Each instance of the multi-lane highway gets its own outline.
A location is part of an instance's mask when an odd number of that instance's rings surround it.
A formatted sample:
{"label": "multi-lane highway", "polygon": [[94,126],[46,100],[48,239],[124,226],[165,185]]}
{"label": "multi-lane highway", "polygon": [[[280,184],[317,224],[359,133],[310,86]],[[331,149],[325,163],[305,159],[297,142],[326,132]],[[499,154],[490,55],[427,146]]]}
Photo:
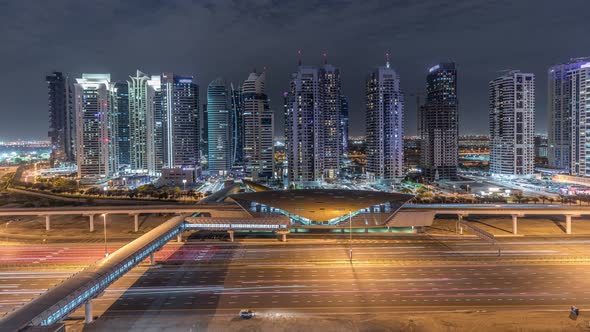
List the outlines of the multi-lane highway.
{"label": "multi-lane highway", "polygon": [[[278,311],[303,314],[318,313],[385,313],[394,310],[411,310],[434,311],[444,309],[484,308],[491,310],[538,308],[556,310],[575,304],[583,307],[590,304],[590,261],[586,256],[590,248],[590,238],[505,238],[493,246],[473,239],[435,238],[424,236],[400,236],[393,238],[380,235],[364,235],[353,240],[352,263],[349,257],[349,241],[344,237],[315,238],[308,236],[295,236],[286,244],[267,239],[241,239],[235,243],[193,239],[181,245],[169,244],[155,256],[159,264],[154,267],[142,266],[129,273],[94,301],[95,312],[100,318],[89,327],[95,331],[117,326],[125,330],[139,329],[147,324],[173,324],[174,328],[189,329],[198,317],[234,317],[241,308],[252,308],[261,314]],[[67,245],[11,246],[2,248],[0,258],[10,260],[12,268],[0,270],[0,311],[7,311],[23,303],[73,273],[76,264],[83,265],[100,258],[105,249],[99,245]],[[73,316],[83,316],[81,311]]]}

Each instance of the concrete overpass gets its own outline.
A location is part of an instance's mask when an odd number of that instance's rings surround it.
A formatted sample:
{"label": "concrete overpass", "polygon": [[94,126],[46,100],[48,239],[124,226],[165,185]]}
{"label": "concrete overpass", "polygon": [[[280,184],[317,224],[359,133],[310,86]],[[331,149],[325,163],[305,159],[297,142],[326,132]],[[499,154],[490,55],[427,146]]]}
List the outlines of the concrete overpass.
{"label": "concrete overpass", "polygon": [[94,232],[94,220],[96,215],[126,214],[133,217],[134,223],[134,230],[136,233],[139,229],[139,216],[142,214],[189,214],[198,211],[204,212],[211,211],[222,212],[226,211],[231,212],[236,212],[243,211],[238,206],[226,205],[215,205],[211,204],[206,206],[182,205],[171,205],[119,206],[100,206],[70,207],[34,208],[16,208],[0,209],[0,216],[34,216],[45,217],[46,232],[51,230],[51,216],[70,215],[80,215],[89,217],[89,231]]}
{"label": "concrete overpass", "polygon": [[[518,233],[518,218],[533,215],[541,215],[564,216],[566,223],[566,234],[572,234],[572,217],[579,217],[585,215],[590,215],[590,206],[543,204],[405,204],[386,225],[392,227],[429,226],[432,222],[432,217],[439,215],[456,215],[460,221],[465,217],[472,215],[506,215],[512,217],[513,225],[513,235]],[[89,217],[89,230],[94,231],[94,217],[98,215],[121,214],[126,214],[133,217],[136,232],[140,224],[138,220],[140,214],[157,214],[161,213],[174,214],[189,214],[197,212],[209,212],[217,215],[223,219],[237,218],[236,223],[244,222],[243,209],[236,204],[201,204],[199,205],[165,205],[123,206],[71,207],[39,208],[18,208],[0,209],[0,216],[36,216],[45,217],[47,231],[51,231],[51,216],[62,215],[81,215]]]}
{"label": "concrete overpass", "polygon": [[579,217],[585,215],[590,215],[590,206],[570,205],[538,204],[406,204],[401,210],[405,212],[418,211],[430,211],[437,215],[457,215],[460,223],[464,217],[472,215],[506,215],[512,217],[512,232],[514,235],[518,234],[518,218],[533,215],[543,215],[564,216],[566,223],[566,234],[572,234],[572,217]]}

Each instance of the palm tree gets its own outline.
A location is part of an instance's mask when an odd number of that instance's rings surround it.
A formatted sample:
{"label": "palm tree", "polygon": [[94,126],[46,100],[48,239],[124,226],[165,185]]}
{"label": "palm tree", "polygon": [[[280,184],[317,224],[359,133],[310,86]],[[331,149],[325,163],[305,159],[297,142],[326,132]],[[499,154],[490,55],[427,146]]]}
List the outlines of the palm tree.
{"label": "palm tree", "polygon": [[411,194],[414,192],[411,189],[407,188],[403,187],[405,188],[400,189],[400,193],[407,194]]}
{"label": "palm tree", "polygon": [[548,200],[548,197],[544,195],[542,195],[538,198],[540,199],[542,204],[545,204],[545,201]]}

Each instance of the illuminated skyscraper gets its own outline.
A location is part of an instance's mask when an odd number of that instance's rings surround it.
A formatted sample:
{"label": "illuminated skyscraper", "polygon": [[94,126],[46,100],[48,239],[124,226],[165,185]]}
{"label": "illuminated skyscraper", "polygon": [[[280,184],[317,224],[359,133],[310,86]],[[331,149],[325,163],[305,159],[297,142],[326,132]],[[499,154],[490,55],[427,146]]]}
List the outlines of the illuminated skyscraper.
{"label": "illuminated skyscraper", "polygon": [[76,137],[78,177],[106,178],[115,174],[118,168],[117,139],[117,118],[114,109],[116,101],[113,86],[110,81],[110,74],[83,74],[81,78],[76,80],[75,89]]}
{"label": "illuminated skyscraper", "polygon": [[71,162],[75,162],[75,139],[76,135],[75,128],[75,117],[73,103],[73,99],[74,91],[72,82],[67,76],[60,72],[54,72],[46,78],[48,86],[49,112],[49,130],[48,135],[52,146],[51,163]]}
{"label": "illuminated skyscraper", "polygon": [[289,182],[321,181],[326,178],[334,178],[338,176],[340,165],[340,158],[342,149],[341,140],[341,82],[339,69],[325,62],[322,67],[304,66],[300,64],[297,72],[292,74],[290,90],[286,96],[286,121],[288,174]]}
{"label": "illuminated skyscraper", "polygon": [[162,118],[164,154],[164,163],[166,167],[172,167],[193,166],[198,164],[199,158],[199,103],[198,86],[192,76],[179,76],[172,73],[162,73],[161,80]]}
{"label": "illuminated skyscraper", "polygon": [[130,81],[128,81],[129,93],[129,121],[130,143],[130,165],[133,172],[144,174],[156,175],[155,156],[154,129],[155,124],[154,117],[154,103],[155,91],[152,86],[148,84],[150,77],[138,70],[135,77],[130,77]]}
{"label": "illuminated skyscraper", "polygon": [[290,89],[287,99],[287,121],[288,131],[287,144],[288,178],[290,183],[297,182],[318,181],[323,179],[324,172],[323,143],[323,119],[320,106],[319,71],[314,67],[300,65],[297,72],[292,74]]}
{"label": "illuminated skyscraper", "polygon": [[210,83],[207,90],[207,106],[208,128],[208,166],[211,174],[224,175],[230,171],[232,166],[232,160],[231,149],[232,145],[231,128],[232,124],[231,119],[230,109],[228,105],[228,94],[225,82],[222,78],[217,78]]}
{"label": "illuminated skyscraper", "polygon": [[161,171],[164,166],[165,155],[164,152],[164,132],[162,96],[161,77],[160,75],[152,75],[150,80],[147,81],[148,84],[154,91],[152,103],[153,111],[153,128],[154,158],[155,170],[156,174],[161,174]]}
{"label": "illuminated skyscraper", "polygon": [[489,91],[490,131],[491,146],[490,159],[490,173],[500,175],[528,175],[534,173],[534,125],[535,103],[535,83],[534,74],[524,73],[517,71],[512,71],[490,82]]}
{"label": "illuminated skyscraper", "polygon": [[590,157],[586,151],[590,151],[590,141],[589,137],[590,127],[590,101],[590,57],[586,58],[572,59],[568,63],[555,65],[550,68],[548,74],[548,103],[549,119],[548,142],[548,161],[550,167],[566,170],[572,175],[590,177]]}
{"label": "illuminated skyscraper", "polygon": [[244,112],[244,103],[242,93],[242,89],[239,85],[236,89],[233,84],[230,84],[230,118],[231,128],[230,126],[231,140],[231,166],[243,166],[244,160],[244,120],[243,116]]}
{"label": "illuminated skyscraper", "polygon": [[340,73],[339,69],[328,63],[326,58],[323,66],[319,70],[319,86],[321,118],[323,124],[321,128],[323,136],[323,156],[324,160],[323,165],[324,168],[323,173],[325,178],[337,178],[340,168],[340,158],[342,153],[341,140],[341,122],[340,124],[342,102]]}
{"label": "illuminated skyscraper", "polygon": [[420,121],[422,125],[422,136],[421,161],[424,177],[429,180],[455,179],[457,175],[458,159],[458,138],[459,122],[457,88],[457,71],[454,63],[441,63],[430,68],[427,77],[427,96]]}
{"label": "illuminated skyscraper", "polygon": [[255,179],[260,177],[267,178],[272,178],[274,171],[274,151],[273,138],[274,132],[273,123],[273,113],[269,106],[269,101],[265,91],[265,82],[266,76],[265,72],[259,74],[252,72],[242,86],[243,114],[243,151],[245,166],[245,174]]}
{"label": "illuminated skyscraper", "polygon": [[118,134],[117,135],[118,144],[119,164],[122,165],[130,165],[129,117],[129,103],[128,82],[116,82],[114,85],[115,95],[115,99],[117,107]]}
{"label": "illuminated skyscraper", "polygon": [[366,129],[367,151],[367,173],[370,179],[381,180],[391,180],[403,176],[403,135],[404,99],[400,87],[400,80],[396,71],[390,67],[389,61],[385,66],[380,67],[369,74],[366,83]]}
{"label": "illuminated skyscraper", "polygon": [[340,128],[340,132],[342,149],[342,153],[348,153],[348,141],[349,133],[348,135],[349,115],[349,111],[348,100],[345,96],[341,96],[341,105]]}
{"label": "illuminated skyscraper", "polygon": [[206,157],[208,154],[208,121],[207,104],[205,103],[203,104],[202,105],[202,109],[200,121],[201,125],[201,140],[200,144],[201,158]]}

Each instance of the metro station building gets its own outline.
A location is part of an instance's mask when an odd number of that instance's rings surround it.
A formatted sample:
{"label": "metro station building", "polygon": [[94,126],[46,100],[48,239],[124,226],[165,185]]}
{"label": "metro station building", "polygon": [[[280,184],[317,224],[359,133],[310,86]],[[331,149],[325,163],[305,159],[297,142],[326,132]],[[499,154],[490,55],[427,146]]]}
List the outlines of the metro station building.
{"label": "metro station building", "polygon": [[230,195],[229,197],[254,218],[271,218],[288,219],[293,226],[323,226],[342,227],[350,225],[356,227],[376,227],[383,226],[393,219],[403,204],[411,200],[414,196],[404,194],[369,191],[330,189],[305,189],[303,190],[290,190],[282,191],[268,190]]}

